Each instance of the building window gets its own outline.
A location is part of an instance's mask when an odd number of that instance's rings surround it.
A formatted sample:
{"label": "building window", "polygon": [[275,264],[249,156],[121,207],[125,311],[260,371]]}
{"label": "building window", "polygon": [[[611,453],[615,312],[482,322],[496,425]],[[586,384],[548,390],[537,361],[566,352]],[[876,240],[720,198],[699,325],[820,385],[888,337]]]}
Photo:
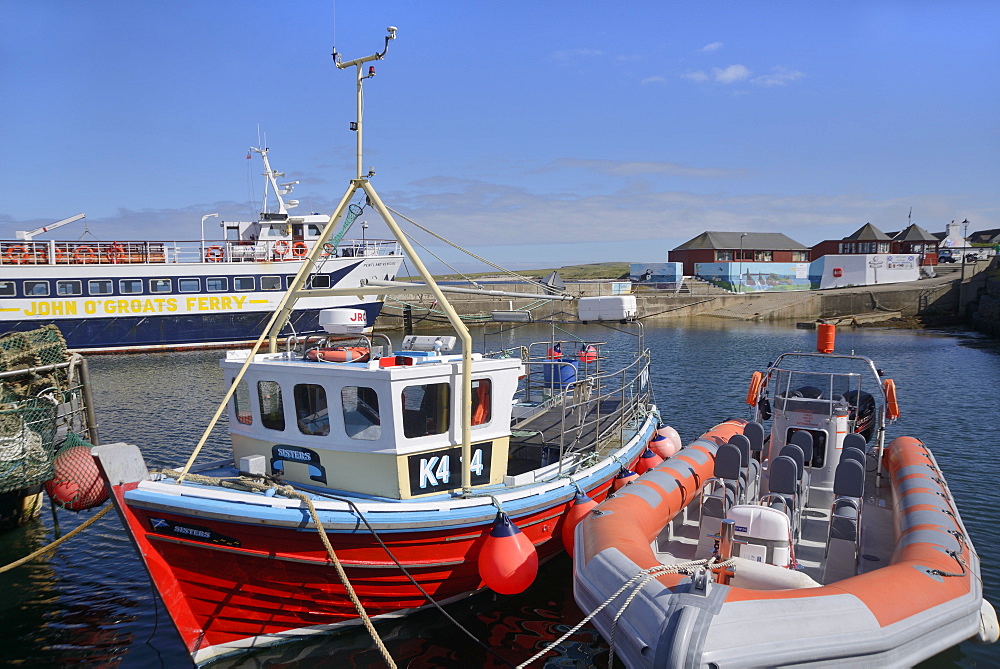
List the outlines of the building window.
{"label": "building window", "polygon": [[206,290],[209,292],[217,292],[226,291],[228,287],[228,280],[224,277],[210,277],[206,279]]}
{"label": "building window", "polygon": [[82,295],[82,282],[78,280],[61,280],[56,283],[58,296],[77,296]]}
{"label": "building window", "polygon": [[402,392],[403,422],[404,436],[408,438],[416,438],[431,435],[441,434],[447,431],[449,427],[450,409],[450,388],[448,382],[422,385],[410,386],[405,387]]}
{"label": "building window", "polygon": [[888,254],[890,251],[890,242],[878,242],[878,253],[883,254]]}
{"label": "building window", "polygon": [[182,278],[178,280],[178,288],[179,292],[199,292],[201,287],[200,284],[200,279],[196,278]]}
{"label": "building window", "polygon": [[761,262],[773,262],[773,251],[754,251],[754,261]]}
{"label": "building window", "polygon": [[113,291],[113,281],[109,280],[90,280],[88,283],[88,290],[90,295],[110,295]]}
{"label": "building window", "polygon": [[809,251],[792,251],[792,262],[809,262]]}
{"label": "building window", "polygon": [[293,392],[298,428],[302,434],[323,436],[328,435],[330,431],[326,393],[323,386],[315,384],[296,384]]}
{"label": "building window", "polygon": [[492,406],[492,385],[490,379],[474,379],[472,382],[472,412],[471,425],[475,426],[487,424],[491,420]]}
{"label": "building window", "polygon": [[151,293],[167,293],[171,292],[171,287],[172,283],[170,279],[160,278],[149,280],[149,289]]}
{"label": "building window", "polygon": [[347,386],[341,389],[341,396],[345,429],[348,436],[354,439],[377,441],[381,436],[381,424],[379,410],[378,395],[374,389],[367,387],[359,387]]}
{"label": "building window", "polygon": [[14,296],[16,293],[15,284],[11,281],[0,281],[0,296]]}
{"label": "building window", "polygon": [[119,289],[121,294],[141,294],[143,290],[142,280],[138,279],[123,279],[119,281]]}
{"label": "building window", "polygon": [[49,296],[50,289],[48,281],[24,281],[23,286],[24,296]]}
{"label": "building window", "polygon": [[281,290],[281,277],[277,276],[260,276],[261,290],[267,290],[271,291],[276,290]]}
{"label": "building window", "polygon": [[728,262],[733,261],[733,251],[715,250],[715,258],[716,262]]}
{"label": "building window", "polygon": [[237,421],[242,424],[253,425],[253,420],[249,388],[245,379],[240,381],[233,398],[233,406]]}
{"label": "building window", "polygon": [[234,290],[243,292],[254,290],[254,281],[253,277],[234,277]]}
{"label": "building window", "polygon": [[282,395],[280,386],[277,382],[269,381],[258,381],[258,397],[262,424],[269,429],[283,431],[285,427],[285,420],[283,410]]}

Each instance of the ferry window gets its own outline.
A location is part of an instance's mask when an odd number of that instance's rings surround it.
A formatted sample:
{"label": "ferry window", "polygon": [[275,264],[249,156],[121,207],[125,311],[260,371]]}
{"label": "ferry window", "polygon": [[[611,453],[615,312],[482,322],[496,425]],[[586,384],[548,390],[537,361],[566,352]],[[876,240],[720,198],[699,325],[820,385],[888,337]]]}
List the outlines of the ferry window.
{"label": "ferry window", "polygon": [[206,279],[206,290],[209,292],[215,292],[226,291],[228,287],[228,280],[224,277],[210,277]]}
{"label": "ferry window", "polygon": [[404,437],[413,438],[444,433],[449,429],[450,405],[450,389],[448,383],[431,384],[405,387],[402,392],[403,421]]}
{"label": "ferry window", "polygon": [[330,275],[324,274],[317,274],[312,276],[311,284],[312,288],[330,288],[331,284]]}
{"label": "ferry window", "polygon": [[261,286],[261,290],[281,290],[281,277],[277,276],[263,276],[260,278]]}
{"label": "ferry window", "polygon": [[10,281],[0,281],[0,296],[15,296],[15,286],[14,282]]}
{"label": "ferry window", "polygon": [[23,287],[24,295],[27,296],[48,296],[50,290],[48,281],[24,281]]}
{"label": "ferry window", "polygon": [[61,280],[56,282],[57,291],[57,295],[62,296],[73,296],[82,295],[82,282],[78,280]]}
{"label": "ferry window", "polygon": [[329,434],[330,430],[325,389],[321,385],[311,384],[297,384],[294,388],[294,400],[298,427],[303,434],[324,436]]}
{"label": "ferry window", "polygon": [[151,293],[165,293],[171,291],[171,279],[159,278],[158,279],[149,279],[149,289]]}
{"label": "ferry window", "polygon": [[182,278],[178,280],[178,288],[179,292],[200,292],[200,279],[196,278]]}
{"label": "ferry window", "polygon": [[234,277],[234,289],[237,291],[250,291],[254,290],[254,281],[253,277]]}
{"label": "ferry window", "polygon": [[242,424],[253,425],[253,420],[250,397],[250,393],[247,382],[242,379],[233,396],[233,406],[237,421]]}
{"label": "ferry window", "polygon": [[141,294],[143,291],[142,281],[139,279],[123,279],[119,281],[119,289],[121,294]]}
{"label": "ferry window", "polygon": [[258,381],[258,395],[262,424],[269,429],[284,431],[285,425],[281,389],[277,382],[269,381]]}
{"label": "ferry window", "polygon": [[310,238],[314,238],[318,237],[321,233],[320,226],[313,224],[307,224],[307,234]]}
{"label": "ferry window", "polygon": [[347,386],[341,389],[341,395],[345,430],[348,436],[355,439],[370,440],[378,440],[381,436],[381,424],[379,410],[378,395],[374,389],[367,387],[357,387]]}
{"label": "ferry window", "polygon": [[88,283],[88,290],[90,295],[110,295],[113,291],[113,281],[109,280],[90,280]]}
{"label": "ferry window", "polygon": [[718,249],[715,253],[715,259],[717,262],[732,261],[733,259],[733,251],[718,251]]}
{"label": "ferry window", "polygon": [[238,227],[225,227],[225,239],[228,241],[240,241],[240,235]]}
{"label": "ferry window", "polygon": [[492,394],[491,380],[487,379],[474,379],[472,382],[472,400],[471,423],[472,426],[482,425],[487,423],[491,420]]}

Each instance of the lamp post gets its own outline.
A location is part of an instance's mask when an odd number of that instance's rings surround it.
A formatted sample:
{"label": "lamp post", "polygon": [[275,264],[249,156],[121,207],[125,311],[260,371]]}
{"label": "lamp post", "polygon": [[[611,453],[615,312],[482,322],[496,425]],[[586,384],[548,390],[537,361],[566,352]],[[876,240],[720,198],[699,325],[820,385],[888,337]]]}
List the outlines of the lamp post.
{"label": "lamp post", "polygon": [[968,228],[969,222],[966,218],[962,223],[964,229],[963,236],[962,261],[961,280],[964,283],[966,259],[968,246]]}
{"label": "lamp post", "polygon": [[205,239],[205,222],[207,218],[213,217],[217,217],[220,215],[217,213],[214,213],[203,216],[201,220],[201,240],[204,245]]}
{"label": "lamp post", "polygon": [[738,292],[742,293],[743,291],[742,284],[743,280],[743,276],[742,272],[743,268],[743,240],[749,233],[741,233],[740,238],[739,261],[739,285],[740,287]]}

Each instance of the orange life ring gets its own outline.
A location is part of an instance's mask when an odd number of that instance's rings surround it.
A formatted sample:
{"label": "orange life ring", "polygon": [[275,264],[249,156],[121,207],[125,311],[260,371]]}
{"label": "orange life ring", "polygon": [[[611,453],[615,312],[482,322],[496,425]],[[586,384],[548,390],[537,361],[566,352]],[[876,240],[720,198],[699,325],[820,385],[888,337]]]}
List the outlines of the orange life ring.
{"label": "orange life ring", "polygon": [[8,246],[5,256],[8,262],[14,264],[25,264],[29,262],[32,256],[26,247],[22,245]]}
{"label": "orange life ring", "polygon": [[758,397],[764,378],[764,374],[759,371],[754,371],[752,375],[746,399],[746,403],[751,406],[756,406]]}
{"label": "orange life ring", "polygon": [[314,361],[337,362],[366,362],[369,358],[371,350],[367,347],[334,347],[332,348],[318,348],[310,349],[306,354],[306,358]]}
{"label": "orange life ring", "polygon": [[284,240],[280,240],[274,243],[274,251],[276,255],[280,256],[284,256],[288,253],[289,249],[289,243]]}
{"label": "orange life ring", "polygon": [[108,249],[107,255],[109,260],[112,264],[117,264],[119,256],[125,254],[125,248],[121,244],[117,242],[113,242]]}
{"label": "orange life ring", "polygon": [[206,261],[215,262],[221,261],[224,257],[224,251],[222,247],[218,245],[212,245],[206,249],[205,255]]}
{"label": "orange life ring", "polygon": [[295,241],[292,245],[292,256],[296,258],[301,258],[305,257],[308,253],[309,249],[305,242],[301,241]]}
{"label": "orange life ring", "polygon": [[883,387],[886,399],[886,413],[890,419],[897,419],[900,415],[899,407],[897,402],[895,385],[893,380],[889,378],[883,380]]}
{"label": "orange life ring", "polygon": [[89,246],[83,245],[75,248],[73,255],[74,260],[85,264],[99,261],[98,260],[98,256],[94,249]]}

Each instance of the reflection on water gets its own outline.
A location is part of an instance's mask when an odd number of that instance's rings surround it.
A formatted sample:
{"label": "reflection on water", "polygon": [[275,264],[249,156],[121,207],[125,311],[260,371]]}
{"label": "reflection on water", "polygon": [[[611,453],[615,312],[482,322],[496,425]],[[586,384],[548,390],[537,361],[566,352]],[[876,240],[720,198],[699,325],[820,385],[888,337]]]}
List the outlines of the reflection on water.
{"label": "reflection on water", "polygon": [[[0,664],[48,665],[75,662],[129,666],[185,666],[188,658],[115,515],[111,513],[49,557],[0,576]],[[1000,604],[1000,565],[989,557],[1000,552],[1000,535],[994,519],[991,486],[983,482],[982,473],[1000,471],[1000,452],[992,437],[1000,363],[1000,346],[994,341],[970,335],[865,329],[838,331],[837,351],[869,355],[897,384],[902,417],[889,436],[911,434],[929,443],[944,471],[984,563],[982,568],[987,598]],[[751,373],[787,350],[811,350],[816,332],[785,327],[711,321],[705,324],[648,328],[647,343],[653,351],[655,397],[665,418],[687,442],[723,419],[746,416],[745,396]],[[180,465],[206,425],[224,388],[218,363],[221,353],[217,352],[93,357],[90,361],[103,442],[127,441],[139,444],[151,466]],[[379,625],[389,651],[402,667],[504,666],[522,662],[583,618],[572,599],[570,560],[562,556],[543,566],[537,583],[523,596],[480,595],[448,607],[448,611],[504,658],[500,661],[454,629],[437,611],[427,611],[405,620]],[[378,667],[383,662],[361,630],[265,650],[218,663],[230,667],[302,667],[323,666]],[[546,663],[546,667],[606,665],[608,648],[592,628],[585,627],[570,638]],[[14,560],[51,541],[51,517],[45,512],[39,521],[0,536],[0,565]],[[928,661],[927,666],[991,666],[997,650],[967,642]],[[634,346],[627,336],[592,325],[583,335],[587,340],[608,342],[601,352],[612,357]],[[492,349],[548,339],[548,330],[534,325],[487,341]],[[223,425],[209,438],[203,460],[228,457],[228,439]],[[60,511],[62,531],[67,532],[88,517]]]}

